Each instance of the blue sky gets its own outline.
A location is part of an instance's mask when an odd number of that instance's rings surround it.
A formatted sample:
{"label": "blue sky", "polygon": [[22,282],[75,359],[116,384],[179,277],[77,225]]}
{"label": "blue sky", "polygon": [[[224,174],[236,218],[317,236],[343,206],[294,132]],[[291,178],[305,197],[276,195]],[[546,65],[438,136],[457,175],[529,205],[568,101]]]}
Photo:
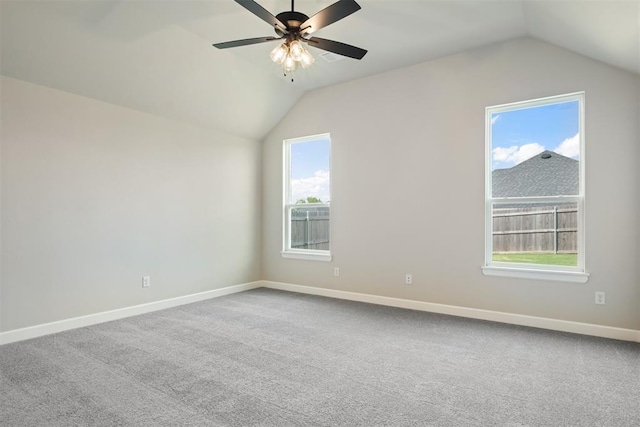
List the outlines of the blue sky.
{"label": "blue sky", "polygon": [[296,201],[311,196],[320,198],[324,202],[330,202],[330,178],[329,174],[330,168],[330,143],[328,139],[320,139],[315,141],[296,143],[292,144],[290,149],[291,161],[291,200]]}
{"label": "blue sky", "polygon": [[561,103],[541,106],[492,114],[492,152],[493,158],[492,169],[511,167],[545,150],[550,150],[570,158],[579,159],[579,101]]}

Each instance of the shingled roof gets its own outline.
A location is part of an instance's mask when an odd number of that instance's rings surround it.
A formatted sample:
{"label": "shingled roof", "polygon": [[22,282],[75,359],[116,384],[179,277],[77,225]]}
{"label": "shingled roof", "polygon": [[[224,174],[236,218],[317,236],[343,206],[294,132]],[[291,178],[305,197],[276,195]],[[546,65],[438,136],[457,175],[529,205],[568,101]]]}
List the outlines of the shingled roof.
{"label": "shingled roof", "polygon": [[573,195],[579,194],[579,161],[547,150],[511,168],[494,170],[492,174],[493,197],[529,197],[540,196]]}

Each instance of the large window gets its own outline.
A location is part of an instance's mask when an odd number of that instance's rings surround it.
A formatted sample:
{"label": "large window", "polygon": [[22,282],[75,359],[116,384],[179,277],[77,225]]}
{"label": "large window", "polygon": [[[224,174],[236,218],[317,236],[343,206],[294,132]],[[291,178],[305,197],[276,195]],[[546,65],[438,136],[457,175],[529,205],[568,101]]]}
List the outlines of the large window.
{"label": "large window", "polygon": [[588,278],[585,268],[584,234],[584,92],[486,108],[486,199],[485,274],[583,282]]}
{"label": "large window", "polygon": [[283,251],[283,257],[327,261],[331,261],[330,248],[330,138],[329,134],[323,134],[308,137],[284,140],[284,207],[283,218],[284,222]]}

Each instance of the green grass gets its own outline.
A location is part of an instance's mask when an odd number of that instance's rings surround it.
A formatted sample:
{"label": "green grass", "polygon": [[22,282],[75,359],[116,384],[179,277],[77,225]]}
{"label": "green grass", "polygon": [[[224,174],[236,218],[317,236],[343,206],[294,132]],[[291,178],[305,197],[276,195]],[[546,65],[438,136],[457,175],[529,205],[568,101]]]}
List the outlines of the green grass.
{"label": "green grass", "polygon": [[493,261],[502,262],[527,263],[549,265],[577,266],[577,254],[564,254],[542,253],[513,253],[494,253],[492,257]]}

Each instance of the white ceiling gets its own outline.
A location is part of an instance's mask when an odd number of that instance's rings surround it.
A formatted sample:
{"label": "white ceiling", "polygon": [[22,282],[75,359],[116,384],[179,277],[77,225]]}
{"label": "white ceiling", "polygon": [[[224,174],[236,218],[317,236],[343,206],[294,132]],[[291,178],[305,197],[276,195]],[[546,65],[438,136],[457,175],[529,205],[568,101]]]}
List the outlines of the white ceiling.
{"label": "white ceiling", "polygon": [[[213,48],[212,43],[238,39],[273,35],[270,26],[231,0],[155,0],[55,1],[1,0],[0,12],[1,48],[0,67],[4,75],[174,119],[186,121],[260,140],[307,91],[430,60],[484,45],[525,36],[534,37],[640,75],[640,0],[555,0],[357,0],[363,9],[345,19],[320,30],[315,35],[368,49],[369,53],[360,61],[347,58],[330,63],[320,57],[321,51],[310,48],[317,60],[310,68],[296,72],[294,83],[284,77],[280,68],[271,62],[268,55],[275,42],[224,50]],[[296,9],[310,16],[336,0],[296,0]],[[290,9],[290,0],[257,0],[261,5],[274,14]]]}

